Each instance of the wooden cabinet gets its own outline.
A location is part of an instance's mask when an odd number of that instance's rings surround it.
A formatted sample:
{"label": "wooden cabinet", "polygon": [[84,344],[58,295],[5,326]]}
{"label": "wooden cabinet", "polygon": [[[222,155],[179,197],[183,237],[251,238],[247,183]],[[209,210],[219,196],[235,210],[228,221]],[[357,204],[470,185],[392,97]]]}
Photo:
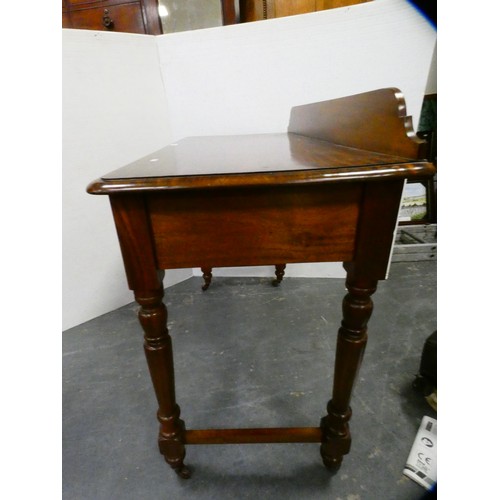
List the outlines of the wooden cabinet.
{"label": "wooden cabinet", "polygon": [[357,4],[366,2],[372,0],[240,0],[240,22],[247,22],[301,14]]}
{"label": "wooden cabinet", "polygon": [[67,28],[149,34],[157,35],[162,33],[161,23],[158,11],[158,0],[138,0],[126,2],[122,0],[62,0],[62,27]]}

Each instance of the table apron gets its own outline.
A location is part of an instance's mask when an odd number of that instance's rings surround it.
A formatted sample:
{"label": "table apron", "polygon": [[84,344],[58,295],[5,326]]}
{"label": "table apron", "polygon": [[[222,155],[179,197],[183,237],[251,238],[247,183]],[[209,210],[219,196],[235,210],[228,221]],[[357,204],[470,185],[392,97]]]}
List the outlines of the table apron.
{"label": "table apron", "polygon": [[248,188],[151,193],[145,196],[158,268],[223,267],[250,265],[268,265],[277,263],[351,261],[354,255],[356,240],[356,231],[363,190],[360,182],[351,185],[295,186]]}

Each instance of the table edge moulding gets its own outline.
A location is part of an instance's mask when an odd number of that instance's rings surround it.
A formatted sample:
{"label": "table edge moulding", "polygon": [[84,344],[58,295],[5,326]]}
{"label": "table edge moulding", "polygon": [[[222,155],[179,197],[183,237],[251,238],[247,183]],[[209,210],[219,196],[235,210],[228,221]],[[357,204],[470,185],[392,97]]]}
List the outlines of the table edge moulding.
{"label": "table edge moulding", "polygon": [[[129,287],[140,307],[138,315],[144,334],[144,350],[158,404],[159,447],[167,462],[181,477],[190,477],[190,471],[184,463],[186,445],[199,444],[319,442],[323,464],[335,472],[350,449],[351,439],[349,428],[351,394],[360,367],[367,338],[367,325],[373,306],[371,295],[375,292],[378,280],[386,280],[405,180],[433,176],[434,165],[421,157],[426,145],[415,133],[401,92],[394,88],[386,88],[322,102],[292,107],[287,133],[185,138],[92,182],[87,188],[88,193],[109,196]],[[318,427],[187,430],[176,402],[172,342],[167,327],[167,310],[162,298],[164,269],[274,265],[281,262],[342,262],[347,272],[346,282],[347,292],[342,305],[343,318],[338,332],[332,394]]]}

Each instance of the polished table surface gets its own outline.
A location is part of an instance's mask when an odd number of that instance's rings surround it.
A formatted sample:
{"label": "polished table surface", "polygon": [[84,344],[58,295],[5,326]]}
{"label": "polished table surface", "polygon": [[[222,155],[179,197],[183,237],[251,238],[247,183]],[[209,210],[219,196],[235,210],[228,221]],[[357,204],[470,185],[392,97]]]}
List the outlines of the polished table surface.
{"label": "polished table surface", "polygon": [[258,174],[270,174],[268,180],[259,176],[258,181],[261,185],[267,181],[274,183],[280,175],[284,181],[293,182],[307,177],[322,178],[355,178],[363,175],[373,177],[395,172],[402,163],[412,163],[412,171],[423,167],[410,159],[399,156],[374,152],[338,145],[328,141],[291,133],[249,135],[189,137],[167,146],[128,165],[103,176],[107,188],[112,189],[113,181],[122,183],[125,179],[134,179],[136,188],[140,179],[147,185],[170,187],[174,188],[212,185],[253,185]]}
{"label": "polished table surface", "polygon": [[[276,442],[319,442],[323,463],[332,470],[338,469],[351,444],[349,428],[351,394],[361,363],[367,338],[367,325],[373,306],[371,298],[380,279],[386,279],[405,180],[434,175],[434,166],[419,157],[424,145],[414,134],[401,93],[395,88],[375,91],[293,108],[287,133],[186,138],[101,177],[88,186],[88,193],[109,195],[129,286],[141,307],[138,314],[144,333],[144,347],[153,385],[159,406],[159,447],[167,462],[181,477],[189,477],[191,471],[184,465],[185,445]],[[163,300],[164,269],[264,265],[294,262],[343,262],[347,272],[346,285],[348,292],[343,303],[343,319],[338,333],[332,397],[319,427],[186,430],[176,401],[172,343],[166,324],[167,312]]]}

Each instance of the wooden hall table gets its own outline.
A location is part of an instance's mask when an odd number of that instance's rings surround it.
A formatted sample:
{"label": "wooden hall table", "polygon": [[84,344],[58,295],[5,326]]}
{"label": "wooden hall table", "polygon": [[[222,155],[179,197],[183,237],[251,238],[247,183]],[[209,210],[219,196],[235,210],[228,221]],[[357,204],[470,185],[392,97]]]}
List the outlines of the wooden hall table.
{"label": "wooden hall table", "polygon": [[[324,464],[332,470],[337,470],[351,443],[349,428],[351,392],[361,363],[367,337],[367,324],[373,308],[371,298],[379,280],[386,278],[405,179],[426,177],[434,173],[434,165],[418,159],[424,143],[413,132],[402,94],[396,89],[383,89],[348,97],[292,108],[288,133],[238,136],[197,137],[184,139],[90,183],[88,193],[109,195],[129,286],[141,308],[138,314],[144,333],[146,357],[158,403],[159,447],[167,462],[182,477],[190,477],[190,471],[184,464],[185,444],[321,442],[320,451]],[[347,272],[346,284],[348,292],[343,301],[343,319],[338,333],[332,397],[319,427],[186,430],[176,403],[172,345],[167,328],[167,311],[162,299],[164,293],[162,281],[165,269],[267,265],[283,262],[288,263],[342,261]]]}

